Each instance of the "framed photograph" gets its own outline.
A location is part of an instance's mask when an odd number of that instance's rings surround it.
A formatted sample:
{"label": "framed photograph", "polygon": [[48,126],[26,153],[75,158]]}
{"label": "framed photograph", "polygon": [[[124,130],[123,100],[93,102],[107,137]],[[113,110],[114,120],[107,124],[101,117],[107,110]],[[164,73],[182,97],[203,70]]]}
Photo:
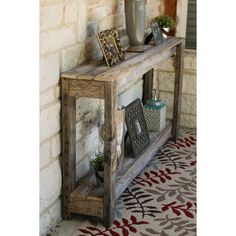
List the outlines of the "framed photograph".
{"label": "framed photograph", "polygon": [[125,52],[120,43],[120,41],[119,36],[117,31],[113,29],[109,29],[111,30],[107,30],[100,32],[96,35],[100,46],[104,56],[106,62],[108,66],[112,66],[118,62],[121,61],[125,60]]}
{"label": "framed photograph", "polygon": [[127,127],[128,135],[131,145],[134,156],[135,157],[139,156],[146,147],[150,144],[150,140],[147,128],[146,122],[144,117],[143,110],[140,99],[136,99],[125,108],[125,119]]}
{"label": "framed photograph", "polygon": [[154,42],[156,46],[161,44],[163,42],[163,38],[162,33],[160,29],[157,21],[153,21],[151,24],[151,27],[153,36]]}

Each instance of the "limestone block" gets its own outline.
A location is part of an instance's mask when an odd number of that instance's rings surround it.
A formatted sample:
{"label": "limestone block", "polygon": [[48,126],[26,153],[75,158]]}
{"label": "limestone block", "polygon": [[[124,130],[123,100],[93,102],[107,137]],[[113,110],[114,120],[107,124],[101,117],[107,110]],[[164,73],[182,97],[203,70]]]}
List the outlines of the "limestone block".
{"label": "limestone block", "polygon": [[130,103],[136,99],[139,98],[142,100],[142,88],[143,82],[144,81],[140,80],[137,82],[128,89],[121,94],[119,95],[118,100],[119,105],[127,106]]}
{"label": "limestone block", "polygon": [[52,162],[47,168],[43,169],[40,173],[40,213],[41,213],[48,207],[54,203],[59,196],[60,194],[62,180],[61,179],[61,170],[60,165],[58,160]]}
{"label": "limestone block", "polygon": [[194,95],[183,94],[182,97],[181,111],[182,113],[193,114],[195,115],[196,113],[196,96]]}
{"label": "limestone block", "polygon": [[160,71],[159,74],[159,89],[163,91],[167,91],[174,92],[174,85],[175,73],[173,72],[166,72]]}
{"label": "limestone block", "polygon": [[174,60],[175,62],[174,58],[170,57],[172,58],[169,58],[162,63],[157,66],[157,69],[161,71],[161,70],[166,71],[174,71],[175,69]]}
{"label": "limestone block", "polygon": [[41,108],[51,102],[55,99],[54,94],[54,88],[50,88],[52,89],[49,89],[44,92],[40,94],[40,108]]}
{"label": "limestone block", "polygon": [[47,138],[59,132],[60,128],[60,103],[57,103],[41,111],[40,116],[40,141],[42,141]]}
{"label": "limestone block", "polygon": [[167,111],[172,111],[173,107],[173,93],[160,91],[160,98],[166,105]]}
{"label": "limestone block", "polygon": [[76,45],[78,46],[75,46],[68,48],[64,50],[62,50],[62,64],[61,71],[64,72],[70,69],[71,69],[77,65],[80,57],[80,45]]}
{"label": "limestone block", "polygon": [[52,157],[57,157],[61,152],[61,138],[60,134],[58,134],[52,138],[51,141],[51,151]]}
{"label": "limestone block", "polygon": [[82,0],[78,0],[78,19],[77,23],[78,35],[78,42],[84,42],[87,36],[86,34],[87,28],[87,7],[88,5],[87,1]]}
{"label": "limestone block", "polygon": [[59,54],[56,52],[40,58],[40,90],[41,92],[52,86],[56,85],[59,81],[59,77],[60,77],[59,73],[60,71]]}
{"label": "limestone block", "polygon": [[182,92],[185,93],[196,95],[196,74],[194,73],[187,73],[185,72],[183,76],[183,83]]}
{"label": "limestone block", "polygon": [[102,5],[100,6],[94,7],[92,10],[93,18],[97,20],[100,20],[107,17],[108,6]]}
{"label": "limestone block", "polygon": [[61,200],[59,199],[49,208],[49,212],[51,225],[53,225],[58,222],[62,219],[61,214]]}
{"label": "limestone block", "polygon": [[40,216],[40,236],[46,236],[46,235],[50,228],[50,214],[49,216],[48,212],[45,213]]}
{"label": "limestone block", "polygon": [[185,127],[192,128],[196,128],[196,117],[195,115],[181,114],[180,121],[180,125]]}
{"label": "limestone block", "polygon": [[55,5],[45,6],[40,8],[40,30],[44,30],[57,27],[62,23],[63,17],[63,4],[57,4]]}
{"label": "limestone block", "polygon": [[62,218],[61,217],[61,201],[58,199],[51,207],[41,214],[40,219],[40,236],[46,236],[50,234],[50,229],[52,229],[56,224],[60,222]]}
{"label": "limestone block", "polygon": [[63,3],[64,0],[40,0],[40,6],[45,6],[52,5],[60,3]]}
{"label": "limestone block", "polygon": [[88,21],[87,30],[87,36],[89,37],[96,36],[96,33],[100,32],[99,31],[99,25],[97,21],[90,21],[89,23]]}
{"label": "limestone block", "polygon": [[82,138],[78,140],[77,144],[76,145],[76,162],[80,161],[82,159],[91,152],[91,150],[97,149],[99,143],[98,128],[93,128],[90,132],[89,134],[82,136]]}
{"label": "limestone block", "polygon": [[94,114],[90,112],[85,115],[84,119],[76,123],[76,139],[77,141],[82,138],[84,138],[84,137],[94,131],[92,130],[97,127],[100,119],[98,111],[96,111],[96,114]]}
{"label": "limestone block", "polygon": [[51,153],[50,150],[50,143],[49,141],[40,145],[40,169],[42,168],[50,162]]}
{"label": "limestone block", "polygon": [[184,69],[191,70],[196,70],[196,51],[194,50],[185,50],[184,61]]}
{"label": "limestone block", "polygon": [[90,153],[89,155],[84,158],[79,162],[77,163],[76,168],[76,179],[77,181],[85,175],[87,174],[90,169],[90,157],[92,154]]}
{"label": "limestone block", "polygon": [[70,1],[65,7],[65,23],[67,24],[72,22],[76,22],[77,18],[78,10],[78,1],[76,0],[72,1]]}
{"label": "limestone block", "polygon": [[101,99],[87,98],[83,97],[76,100],[76,121],[80,121],[84,119],[88,120],[86,121],[96,119],[97,115],[97,111],[99,108],[99,104],[100,106]]}
{"label": "limestone block", "polygon": [[73,45],[76,42],[75,25],[71,24],[57,29],[44,32],[41,33],[40,38],[40,42],[41,42],[40,46],[40,50],[41,54],[47,53],[60,49]]}

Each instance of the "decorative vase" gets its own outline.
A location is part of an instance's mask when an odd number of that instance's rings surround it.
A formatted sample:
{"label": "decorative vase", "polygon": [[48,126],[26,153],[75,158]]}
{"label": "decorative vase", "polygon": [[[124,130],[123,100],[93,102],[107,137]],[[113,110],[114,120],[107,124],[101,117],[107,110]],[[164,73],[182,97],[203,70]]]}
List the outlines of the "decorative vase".
{"label": "decorative vase", "polygon": [[129,38],[130,46],[138,46],[143,44],[145,31],[145,0],[125,0],[125,12],[126,24],[126,28],[127,34]]}

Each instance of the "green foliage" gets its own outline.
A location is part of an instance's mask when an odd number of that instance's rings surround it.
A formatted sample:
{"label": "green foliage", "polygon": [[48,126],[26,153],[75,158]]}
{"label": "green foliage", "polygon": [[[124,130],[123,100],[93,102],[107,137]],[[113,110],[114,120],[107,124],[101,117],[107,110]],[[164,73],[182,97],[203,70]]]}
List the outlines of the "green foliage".
{"label": "green foliage", "polygon": [[160,28],[169,28],[171,29],[175,27],[176,25],[175,21],[169,16],[167,15],[160,15],[162,16],[158,16],[153,19],[155,21],[157,21]]}
{"label": "green foliage", "polygon": [[96,153],[95,156],[95,158],[90,161],[90,162],[93,167],[95,171],[103,171],[104,169],[104,154],[102,153]]}

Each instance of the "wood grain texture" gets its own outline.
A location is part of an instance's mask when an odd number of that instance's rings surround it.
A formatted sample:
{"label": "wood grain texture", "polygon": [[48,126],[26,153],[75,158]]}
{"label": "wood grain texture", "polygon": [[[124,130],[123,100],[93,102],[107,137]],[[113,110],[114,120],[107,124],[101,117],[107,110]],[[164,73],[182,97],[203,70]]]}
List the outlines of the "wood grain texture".
{"label": "wood grain texture", "polygon": [[[183,38],[170,38],[158,47],[154,47],[142,53],[126,53],[127,60],[118,64],[114,67],[104,67],[104,62],[99,62],[92,64],[79,66],[67,73],[63,73],[61,78],[62,84],[62,111],[61,115],[62,129],[62,171],[63,179],[62,183],[63,219],[69,219],[71,212],[101,217],[104,221],[104,225],[108,227],[113,223],[115,212],[115,201],[129,184],[144,167],[156,152],[172,134],[173,139],[176,140],[178,136],[180,117],[182,83],[183,65]],[[118,122],[116,116],[118,101],[118,94],[124,91],[142,77],[142,75],[151,70],[157,65],[175,53],[176,53],[175,82],[173,119],[173,125],[171,131],[171,124],[167,122],[166,128],[153,138],[149,147],[141,154],[141,158],[125,158],[124,169],[123,174],[116,177],[117,165],[117,157],[116,153],[117,143],[117,132],[116,127]],[[76,124],[75,121],[76,108],[75,99],[81,96],[95,98],[104,98],[105,106],[105,139],[104,143],[105,165],[105,173],[104,186],[96,186],[96,179],[91,174],[80,180],[76,189],[75,176],[75,158],[76,154],[75,135]],[[152,79],[149,79],[144,88],[145,97],[150,97],[150,93],[152,88]]]}
{"label": "wood grain texture", "polygon": [[69,82],[69,95],[77,98],[82,97],[90,97],[102,99],[104,98],[104,82],[91,81],[87,80],[79,80],[71,79]]}
{"label": "wood grain texture", "polygon": [[76,130],[75,126],[76,122],[76,102],[75,98],[68,95],[68,83],[67,79],[62,78],[62,110],[61,115],[62,137],[62,171],[63,179],[62,183],[63,193],[63,219],[70,219],[70,193],[74,190],[76,183],[76,174],[75,170],[76,160],[76,152],[75,148],[76,138]]}
{"label": "wood grain texture", "polygon": [[117,101],[118,98],[117,93],[117,83],[107,82],[105,84],[105,124],[105,133],[104,152],[105,156],[104,175],[107,178],[104,178],[104,223],[105,227],[110,227],[113,222],[115,214],[115,191],[116,169],[116,164],[117,160],[116,151],[116,111],[118,106]]}
{"label": "wood grain texture", "polygon": [[175,143],[178,138],[179,134],[180,118],[181,107],[182,87],[183,74],[184,52],[184,44],[182,41],[182,43],[178,45],[176,49],[176,53],[175,64],[176,64],[175,69],[175,76],[174,95],[173,114],[172,133],[173,139]]}
{"label": "wood grain texture", "polygon": [[144,74],[143,77],[143,90],[142,103],[145,104],[146,104],[147,99],[153,98],[152,97],[153,81],[154,69],[151,69],[151,70]]}
{"label": "wood grain texture", "polygon": [[72,196],[71,201],[71,211],[72,213],[76,213],[86,215],[93,216],[101,218],[103,218],[103,201],[99,201],[88,199],[85,200],[81,199],[74,199]]}
{"label": "wood grain texture", "polygon": [[[126,163],[125,164],[125,168],[126,170],[116,184],[116,191],[115,195],[117,200],[122,193],[128,186],[130,184],[134,177],[138,175],[146,165],[152,158],[160,147],[171,137],[171,123],[172,122],[168,121],[165,128],[160,132],[158,133],[154,133],[155,136],[152,139],[150,144],[145,150],[139,157],[135,159],[133,158],[125,157],[129,159],[128,167]],[[131,158],[133,159],[133,161],[132,162]]]}

